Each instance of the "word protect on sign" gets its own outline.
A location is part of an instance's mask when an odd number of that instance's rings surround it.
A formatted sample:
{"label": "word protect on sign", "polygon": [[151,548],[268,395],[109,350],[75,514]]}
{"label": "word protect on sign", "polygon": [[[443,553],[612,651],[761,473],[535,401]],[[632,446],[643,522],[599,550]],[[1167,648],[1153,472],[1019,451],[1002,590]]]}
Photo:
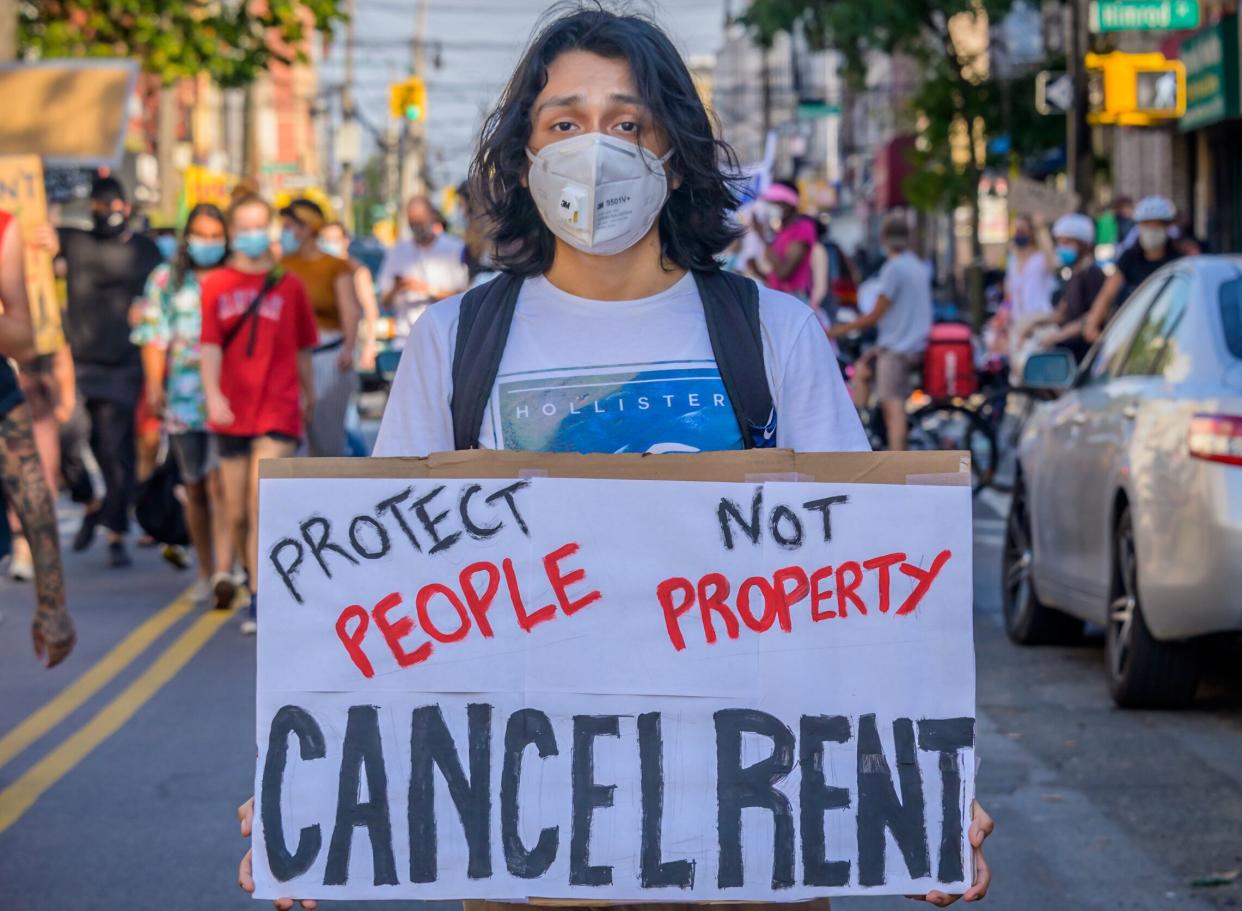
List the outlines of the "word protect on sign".
{"label": "word protect on sign", "polygon": [[260,585],[263,595],[258,671],[255,866],[258,897],[477,899],[713,900],[788,901],[823,895],[963,891],[972,874],[966,835],[974,786],[974,676],[971,616],[970,495],[966,488],[776,482],[753,484],[551,479],[418,481],[281,478],[261,482]]}

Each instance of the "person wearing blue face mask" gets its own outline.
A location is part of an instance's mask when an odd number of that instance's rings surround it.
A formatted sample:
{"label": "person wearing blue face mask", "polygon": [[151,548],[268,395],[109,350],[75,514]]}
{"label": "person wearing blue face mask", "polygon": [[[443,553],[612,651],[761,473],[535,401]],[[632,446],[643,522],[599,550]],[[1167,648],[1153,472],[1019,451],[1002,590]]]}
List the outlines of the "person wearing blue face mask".
{"label": "person wearing blue face mask", "polygon": [[350,238],[344,224],[339,221],[329,221],[320,232],[318,240],[320,249],[327,255],[348,261],[352,270],[355,294],[361,310],[361,317],[357,332],[359,345],[357,369],[364,374],[374,370],[377,353],[376,327],[379,318],[378,301],[375,285],[371,272],[364,264],[349,255]]}
{"label": "person wearing blue face mask", "polygon": [[346,416],[350,401],[358,386],[358,377],[354,369],[355,347],[361,314],[354,282],[354,269],[346,260],[324,252],[319,245],[320,233],[326,225],[325,214],[319,205],[309,199],[296,199],[282,211],[282,268],[302,279],[314,313],[320,339],[313,358],[316,397],[313,416],[306,434],[305,454],[314,457],[340,457],[346,453]]}
{"label": "person wearing blue face mask", "polygon": [[160,229],[153,233],[153,238],[159,251],[165,262],[170,262],[176,254],[179,246],[177,236],[175,231],[171,229]]}
{"label": "person wearing blue face mask", "polygon": [[1010,254],[1005,277],[1006,300],[1010,317],[1009,356],[1012,375],[1017,380],[1030,349],[1028,342],[1035,327],[1047,321],[1053,311],[1053,299],[1057,286],[1057,267],[1054,252],[1048,242],[1048,235],[1042,224],[1037,226],[1032,218],[1021,214],[1014,220]]}
{"label": "person wearing blue face mask", "polygon": [[1062,294],[1054,312],[1032,327],[1032,332],[1038,325],[1054,325],[1056,329],[1040,337],[1040,344],[1045,348],[1065,348],[1072,352],[1080,363],[1090,348],[1083,331],[1092,304],[1106,283],[1107,276],[1094,260],[1095,225],[1091,218],[1085,215],[1075,213],[1062,216],[1053,226],[1052,237],[1063,284]]}
{"label": "person wearing blue face mask", "polygon": [[[194,592],[195,600],[204,604],[214,595],[213,572],[219,567],[230,567],[235,559],[232,530],[226,518],[215,437],[207,431],[205,398],[201,378],[201,278],[223,263],[229,250],[225,215],[214,205],[200,204],[190,212],[184,234],[170,263],[158,267],[149,278],[140,306],[141,320],[132,332],[132,342],[142,347],[146,400],[151,413],[161,417],[186,488],[186,516],[190,537],[197,556],[198,578]],[[216,608],[228,608],[232,599],[225,603],[215,603]]]}

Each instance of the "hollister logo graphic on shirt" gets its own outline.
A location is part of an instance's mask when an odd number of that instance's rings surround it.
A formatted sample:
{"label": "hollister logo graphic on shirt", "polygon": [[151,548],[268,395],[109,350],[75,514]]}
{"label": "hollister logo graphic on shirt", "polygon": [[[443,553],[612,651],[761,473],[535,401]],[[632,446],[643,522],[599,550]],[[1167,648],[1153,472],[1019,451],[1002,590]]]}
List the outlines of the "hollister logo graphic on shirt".
{"label": "hollister logo graphic on shirt", "polygon": [[741,449],[742,443],[736,418],[715,362],[680,363],[667,365],[603,366],[500,376],[493,401],[493,423],[498,447],[510,450],[597,453],[689,452]]}
{"label": "hollister logo graphic on shirt", "polygon": [[[223,293],[218,298],[218,312],[220,321],[226,320],[243,315],[251,305],[258,294],[258,289],[241,288]],[[259,306],[259,315],[263,318],[274,321],[279,321],[284,299],[277,293],[270,293]]]}

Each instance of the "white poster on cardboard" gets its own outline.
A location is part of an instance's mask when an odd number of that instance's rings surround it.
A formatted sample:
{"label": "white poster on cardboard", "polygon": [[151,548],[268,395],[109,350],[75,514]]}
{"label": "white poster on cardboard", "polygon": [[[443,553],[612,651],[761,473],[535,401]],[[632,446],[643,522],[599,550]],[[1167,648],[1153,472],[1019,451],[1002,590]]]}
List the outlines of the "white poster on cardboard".
{"label": "white poster on cardboard", "polygon": [[973,875],[966,833],[974,790],[974,677],[969,488],[811,483],[695,483],[537,478],[522,480],[268,479],[261,481],[256,796],[254,864],[258,898],[687,901],[793,901],[819,895],[963,892]]}

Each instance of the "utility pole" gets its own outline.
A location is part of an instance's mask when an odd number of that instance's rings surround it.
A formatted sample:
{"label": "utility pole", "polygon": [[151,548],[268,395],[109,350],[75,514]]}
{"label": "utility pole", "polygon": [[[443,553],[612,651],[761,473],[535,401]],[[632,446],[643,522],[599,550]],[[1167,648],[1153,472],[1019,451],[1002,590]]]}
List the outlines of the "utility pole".
{"label": "utility pole", "polygon": [[177,132],[180,110],[179,81],[160,85],[158,101],[157,136],[157,157],[159,173],[160,199],[159,211],[166,224],[172,224],[177,217],[180,188],[180,175],[177,168],[176,150],[178,139]]}
{"label": "utility pole", "polygon": [[[385,194],[388,206],[394,211],[399,213],[401,206],[402,187],[401,178],[401,168],[399,154],[399,125],[396,116],[390,112],[385,134]],[[389,83],[395,83],[397,79],[395,72],[390,75]]]}
{"label": "utility pole", "polygon": [[1080,196],[1080,206],[1090,207],[1094,201],[1094,164],[1090,128],[1087,122],[1088,90],[1085,56],[1089,49],[1090,38],[1089,31],[1088,0],[1071,0],[1065,6],[1065,42],[1068,71],[1074,85],[1074,103],[1067,115],[1067,160],[1070,188]]}
{"label": "utility pole", "polygon": [[[404,163],[405,169],[402,182],[403,200],[426,191],[425,173],[426,169],[426,110],[419,117],[408,125],[409,150]],[[428,0],[417,0],[415,28],[411,44],[412,75],[425,79],[427,74],[426,57],[426,42],[429,8]]]}
{"label": "utility pole", "polygon": [[761,102],[762,130],[761,146],[766,143],[768,134],[771,130],[772,124],[772,94],[770,56],[769,48],[765,46],[760,46],[761,60],[761,71],[760,75],[762,96]]}
{"label": "utility pole", "polygon": [[17,60],[18,4],[17,0],[0,0],[0,62],[8,62]]}
{"label": "utility pole", "polygon": [[[344,80],[341,95],[342,118],[346,129],[352,132],[357,130],[353,91],[355,75],[354,64],[356,1],[347,0],[346,10],[347,16],[344,74]],[[354,162],[351,156],[341,161],[340,172],[340,192],[342,212],[342,220],[348,232],[352,235],[355,229],[353,190],[354,186]]]}

